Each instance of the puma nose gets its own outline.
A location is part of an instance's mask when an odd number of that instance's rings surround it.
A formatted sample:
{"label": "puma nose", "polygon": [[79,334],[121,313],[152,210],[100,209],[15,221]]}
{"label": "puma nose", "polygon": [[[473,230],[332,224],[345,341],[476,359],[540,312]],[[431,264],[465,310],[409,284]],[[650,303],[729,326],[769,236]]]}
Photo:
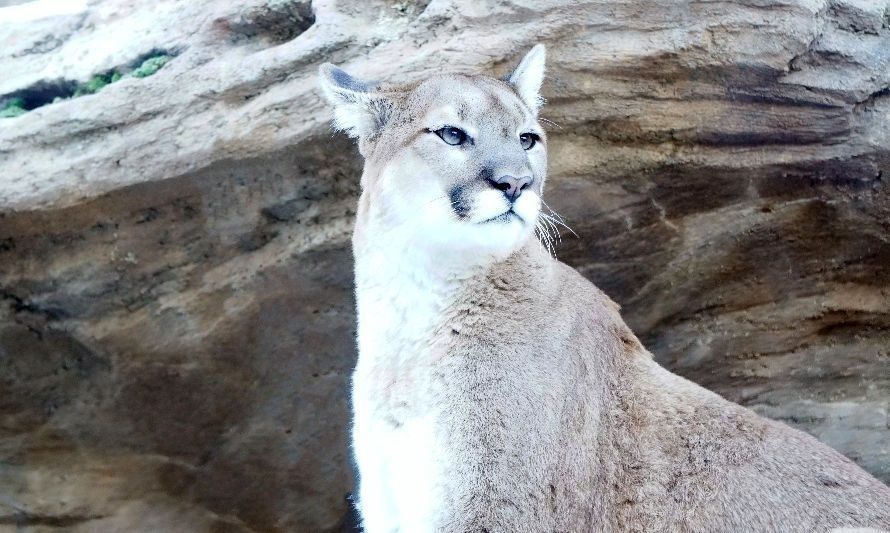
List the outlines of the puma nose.
{"label": "puma nose", "polygon": [[490,180],[490,182],[496,189],[501,190],[512,203],[520,196],[520,194],[532,184],[533,178],[530,176],[517,177],[509,175],[504,175]]}

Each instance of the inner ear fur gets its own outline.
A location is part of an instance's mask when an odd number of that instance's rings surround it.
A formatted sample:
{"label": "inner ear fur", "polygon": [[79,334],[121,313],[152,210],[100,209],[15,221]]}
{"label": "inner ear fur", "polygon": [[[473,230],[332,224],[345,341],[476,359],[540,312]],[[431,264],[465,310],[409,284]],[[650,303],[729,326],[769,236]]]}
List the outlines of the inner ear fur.
{"label": "inner ear fur", "polygon": [[334,127],[361,142],[365,141],[380,131],[389,118],[392,108],[392,102],[388,97],[378,90],[376,84],[362,80],[352,76],[343,70],[326,62],[319,69],[319,84],[327,99],[334,106]]}
{"label": "inner ear fur", "polygon": [[545,46],[541,44],[537,44],[526,54],[517,67],[505,80],[513,86],[525,104],[536,114],[543,104],[543,100],[540,95],[540,89],[544,78],[546,53]]}

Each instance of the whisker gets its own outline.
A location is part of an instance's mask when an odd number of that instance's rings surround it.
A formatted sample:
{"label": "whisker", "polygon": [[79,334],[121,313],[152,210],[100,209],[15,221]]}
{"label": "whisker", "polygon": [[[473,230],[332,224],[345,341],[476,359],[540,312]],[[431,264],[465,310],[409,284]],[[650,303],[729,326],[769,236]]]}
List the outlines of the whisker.
{"label": "whisker", "polygon": [[559,233],[559,231],[553,223],[546,219],[543,220],[550,228],[553,232],[550,237],[550,239],[553,243],[553,252],[554,258],[556,255],[556,247],[562,243],[562,237]]}
{"label": "whisker", "polygon": [[548,228],[544,224],[540,218],[536,220],[535,226],[540,240],[543,241],[543,244],[549,255],[555,258],[556,257],[552,239],[549,232]]}
{"label": "whisker", "polygon": [[553,231],[558,242],[561,243],[561,235],[557,226],[554,222],[554,219],[547,214],[541,213],[542,219]]}
{"label": "whisker", "polygon": [[543,230],[541,227],[540,221],[536,221],[534,230],[537,238],[543,246],[544,242]]}
{"label": "whisker", "polygon": [[424,203],[424,207],[428,206],[428,205],[443,199],[447,198],[448,194],[444,194],[442,195],[434,198],[425,204]]}
{"label": "whisker", "polygon": [[566,223],[565,219],[554,210],[542,199],[541,200],[542,204],[553,216],[555,222],[562,226],[570,232],[577,238],[580,238],[578,234]]}
{"label": "whisker", "polygon": [[563,128],[556,123],[551,120],[548,119],[543,117],[539,117],[539,120],[546,123],[554,126],[561,129]]}
{"label": "whisker", "polygon": [[555,220],[556,224],[557,223],[569,231],[573,235],[577,238],[581,237],[570,227],[562,221],[558,220]]}

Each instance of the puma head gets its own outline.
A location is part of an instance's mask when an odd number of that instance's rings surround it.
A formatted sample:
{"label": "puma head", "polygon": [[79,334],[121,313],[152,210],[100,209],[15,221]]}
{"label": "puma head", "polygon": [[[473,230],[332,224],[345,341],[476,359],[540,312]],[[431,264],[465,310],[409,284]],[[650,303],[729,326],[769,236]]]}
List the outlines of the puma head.
{"label": "puma head", "polygon": [[320,67],[321,88],[334,107],[336,128],[355,138],[365,159],[358,224],[375,224],[375,230],[408,237],[412,245],[430,246],[444,253],[490,254],[504,258],[522,245],[534,231],[542,203],[541,196],[547,170],[546,135],[537,118],[542,101],[539,92],[544,74],[545,48],[538,44],[524,57],[517,68],[504,81],[483,75],[441,74],[408,85],[389,85],[363,81],[328,63]]}

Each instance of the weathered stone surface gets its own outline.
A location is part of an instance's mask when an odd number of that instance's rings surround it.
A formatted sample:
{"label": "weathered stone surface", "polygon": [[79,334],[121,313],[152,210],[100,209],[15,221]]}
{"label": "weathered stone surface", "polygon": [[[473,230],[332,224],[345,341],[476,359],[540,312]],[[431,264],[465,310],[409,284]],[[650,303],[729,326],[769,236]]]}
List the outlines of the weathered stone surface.
{"label": "weathered stone surface", "polygon": [[349,373],[355,359],[349,237],[361,163],[347,140],[329,131],[329,113],[315,88],[315,68],[331,60],[364,77],[402,81],[446,69],[503,73],[533,42],[544,41],[550,52],[544,116],[551,120],[549,204],[564,216],[580,238],[567,236],[556,252],[619,301],[629,322],[666,366],[734,400],[811,432],[890,482],[890,2],[861,0],[509,2],[324,2],[248,1],[91,1],[86,12],[0,25],[0,96],[25,95],[38,103],[94,74],[132,65],[157,51],[176,55],[157,75],[123,79],[94,94],[40,107],[0,125],[0,529],[98,531],[334,531],[343,527],[352,480],[347,442]]}

